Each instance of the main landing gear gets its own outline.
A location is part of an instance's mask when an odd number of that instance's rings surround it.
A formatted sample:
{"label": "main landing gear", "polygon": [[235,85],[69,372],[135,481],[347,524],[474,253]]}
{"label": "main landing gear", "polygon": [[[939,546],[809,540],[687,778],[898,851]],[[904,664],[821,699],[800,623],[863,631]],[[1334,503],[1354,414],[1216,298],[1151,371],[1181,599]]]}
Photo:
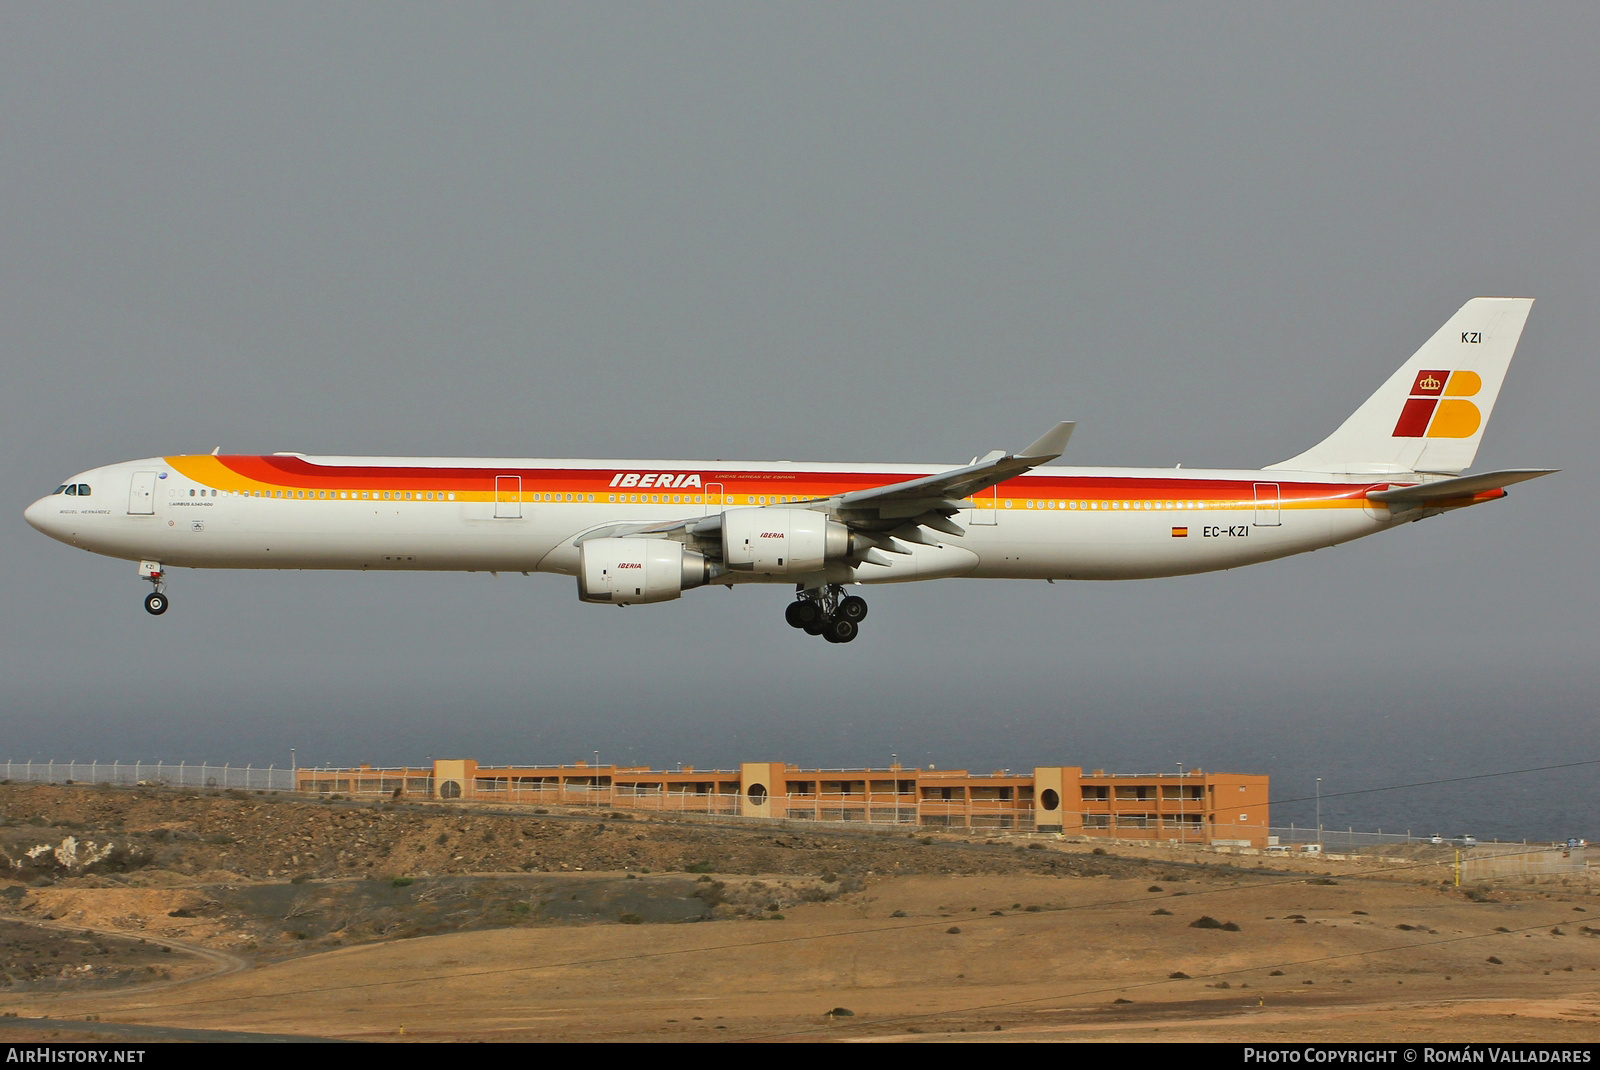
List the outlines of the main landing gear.
{"label": "main landing gear", "polygon": [[149,562],[141,562],[140,575],[151,582],[154,589],[144,600],[144,608],[152,615],[160,615],[166,612],[169,606],[169,600],[164,591],[164,574],[159,563]]}
{"label": "main landing gear", "polygon": [[822,588],[798,589],[797,599],[786,608],[785,617],[789,625],[813,635],[820,635],[829,643],[849,643],[859,635],[859,623],[867,616],[868,608],[865,599],[853,595],[845,596],[843,585],[829,584]]}

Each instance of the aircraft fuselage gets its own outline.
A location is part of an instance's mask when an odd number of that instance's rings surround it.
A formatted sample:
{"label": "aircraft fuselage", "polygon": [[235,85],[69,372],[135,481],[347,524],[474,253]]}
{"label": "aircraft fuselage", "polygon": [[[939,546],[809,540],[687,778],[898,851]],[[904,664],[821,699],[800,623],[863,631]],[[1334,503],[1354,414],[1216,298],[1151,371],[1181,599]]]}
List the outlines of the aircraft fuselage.
{"label": "aircraft fuselage", "polygon": [[[657,521],[806,502],[949,470],[949,466],[770,463],[335,458],[205,455],[158,458],[95,468],[72,478],[91,493],[43,497],[26,511],[30,523],[66,543],[105,555],[178,567],[543,572],[575,574],[579,537],[617,522]],[[1199,573],[1296,554],[1371,534],[1396,522],[1388,509],[1367,501],[1366,494],[1391,482],[1272,471],[1041,467],[966,500],[954,519],[964,535],[940,534],[883,564],[856,564],[845,582],[877,583],[949,576],[1026,579],[1129,579]],[[796,575],[726,572],[716,583],[796,583]]]}

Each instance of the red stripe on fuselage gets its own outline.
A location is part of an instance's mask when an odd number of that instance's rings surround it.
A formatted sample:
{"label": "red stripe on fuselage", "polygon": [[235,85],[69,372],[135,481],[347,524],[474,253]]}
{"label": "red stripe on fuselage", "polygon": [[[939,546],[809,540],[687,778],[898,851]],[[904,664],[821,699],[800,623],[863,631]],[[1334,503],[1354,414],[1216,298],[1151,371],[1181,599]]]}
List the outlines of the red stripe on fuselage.
{"label": "red stripe on fuselage", "polygon": [[[903,473],[847,473],[787,471],[722,471],[671,466],[652,469],[678,475],[699,474],[701,487],[615,487],[610,484],[617,473],[653,471],[646,467],[571,468],[456,467],[313,464],[299,457],[231,455],[216,460],[244,477],[264,483],[311,489],[379,488],[405,490],[494,491],[496,476],[520,476],[527,484],[555,490],[591,493],[705,492],[705,484],[722,484],[727,493],[819,497],[886,486],[917,477]],[[1003,482],[996,491],[979,491],[979,496],[1074,500],[1174,499],[1243,500],[1254,499],[1256,483],[1276,483],[1283,502],[1364,498],[1368,490],[1393,484],[1304,483],[1260,478],[1236,480],[1114,476],[1059,476],[1028,474]]]}

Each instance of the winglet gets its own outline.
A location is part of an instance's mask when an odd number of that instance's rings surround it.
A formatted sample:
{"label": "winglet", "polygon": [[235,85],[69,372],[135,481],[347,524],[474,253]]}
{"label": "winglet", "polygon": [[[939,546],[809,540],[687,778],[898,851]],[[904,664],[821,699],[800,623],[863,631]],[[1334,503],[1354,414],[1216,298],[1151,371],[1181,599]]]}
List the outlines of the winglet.
{"label": "winglet", "polygon": [[1054,459],[1063,453],[1075,427],[1075,422],[1064,421],[1059,423],[1015,456],[1041,462]]}

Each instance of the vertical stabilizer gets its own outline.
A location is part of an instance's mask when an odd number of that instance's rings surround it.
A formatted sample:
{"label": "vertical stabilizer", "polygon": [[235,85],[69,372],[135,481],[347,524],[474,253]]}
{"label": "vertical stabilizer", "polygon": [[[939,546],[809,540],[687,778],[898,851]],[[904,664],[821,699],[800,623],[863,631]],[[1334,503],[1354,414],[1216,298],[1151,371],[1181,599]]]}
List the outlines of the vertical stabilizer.
{"label": "vertical stabilizer", "polygon": [[1475,298],[1465,305],[1329,437],[1303,453],[1269,468],[1321,472],[1377,473],[1407,471],[1458,474],[1472,462],[1533,302],[1528,298]]}

